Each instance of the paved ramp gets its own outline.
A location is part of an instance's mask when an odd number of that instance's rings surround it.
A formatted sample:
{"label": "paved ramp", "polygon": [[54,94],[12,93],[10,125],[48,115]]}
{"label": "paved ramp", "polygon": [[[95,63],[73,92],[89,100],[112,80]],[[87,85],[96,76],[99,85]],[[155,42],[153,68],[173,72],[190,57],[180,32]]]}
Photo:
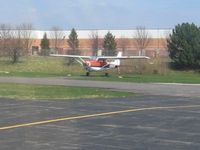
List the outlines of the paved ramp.
{"label": "paved ramp", "polygon": [[3,150],[86,150],[168,150],[200,150],[200,120],[199,116],[200,112],[200,103],[199,98],[171,97],[167,96],[155,96],[145,95],[143,96],[138,96],[123,98],[97,99],[63,100],[12,100],[0,98],[0,149]]}

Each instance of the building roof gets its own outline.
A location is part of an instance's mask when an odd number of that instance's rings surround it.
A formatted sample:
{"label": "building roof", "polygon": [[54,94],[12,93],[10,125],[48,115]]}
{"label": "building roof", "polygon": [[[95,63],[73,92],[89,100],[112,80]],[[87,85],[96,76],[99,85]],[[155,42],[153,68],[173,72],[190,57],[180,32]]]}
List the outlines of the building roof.
{"label": "building roof", "polygon": [[[82,39],[86,39],[91,38],[92,31],[93,32],[97,32],[99,37],[99,38],[103,38],[108,32],[111,32],[115,37],[116,38],[133,38],[135,33],[136,33],[137,29],[134,29],[130,30],[76,30],[77,34],[78,34],[78,38]],[[169,36],[169,34],[173,31],[170,29],[147,29],[146,32],[153,38],[165,38]],[[34,31],[33,34],[35,38],[42,39],[44,32],[46,32],[49,39],[50,38],[51,40],[51,34],[53,34],[53,31]],[[68,38],[69,35],[71,31],[69,30],[65,30],[67,31],[62,31],[63,33],[63,38]]]}
{"label": "building roof", "polygon": [[[100,38],[104,38],[105,35],[109,32],[111,32],[115,37],[116,38],[133,38],[137,31],[137,29],[130,29],[126,30],[76,30],[79,39],[87,39],[91,38],[92,32],[97,32],[99,37]],[[164,38],[168,37],[171,32],[172,34],[172,29],[146,29],[145,32],[149,32],[148,33],[151,38]],[[31,38],[36,39],[42,39],[45,32],[46,34],[47,32],[47,36],[49,39],[53,39],[53,37],[52,35],[56,32],[52,31],[48,31],[36,30],[32,30],[31,33]],[[69,30],[62,30],[64,31],[60,31],[63,39],[67,39],[71,31]],[[16,32],[16,30],[11,30],[14,32]]]}

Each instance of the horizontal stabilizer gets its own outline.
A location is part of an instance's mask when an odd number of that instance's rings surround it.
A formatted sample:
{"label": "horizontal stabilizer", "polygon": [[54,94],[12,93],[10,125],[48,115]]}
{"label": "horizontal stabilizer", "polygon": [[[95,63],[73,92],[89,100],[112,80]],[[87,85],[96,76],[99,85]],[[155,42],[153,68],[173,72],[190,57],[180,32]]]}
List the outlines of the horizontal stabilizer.
{"label": "horizontal stabilizer", "polygon": [[58,57],[62,57],[75,58],[83,58],[90,59],[91,57],[92,56],[87,56],[73,55],[68,55],[54,54],[50,54],[50,56]]}

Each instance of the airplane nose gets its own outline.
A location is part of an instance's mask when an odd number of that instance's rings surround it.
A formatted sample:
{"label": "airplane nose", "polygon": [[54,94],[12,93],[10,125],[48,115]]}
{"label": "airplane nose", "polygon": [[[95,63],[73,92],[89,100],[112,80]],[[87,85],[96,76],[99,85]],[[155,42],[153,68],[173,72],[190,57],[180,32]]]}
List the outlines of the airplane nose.
{"label": "airplane nose", "polygon": [[91,66],[91,63],[87,61],[86,64],[89,66]]}

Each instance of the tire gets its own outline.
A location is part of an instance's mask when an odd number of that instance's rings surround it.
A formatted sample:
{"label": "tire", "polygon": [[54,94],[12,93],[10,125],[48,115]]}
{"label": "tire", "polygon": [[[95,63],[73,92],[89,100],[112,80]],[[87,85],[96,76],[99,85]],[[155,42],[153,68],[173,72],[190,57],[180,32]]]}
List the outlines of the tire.
{"label": "tire", "polygon": [[86,76],[90,76],[90,72],[86,72]]}
{"label": "tire", "polygon": [[107,73],[105,73],[105,76],[108,77],[110,75]]}

